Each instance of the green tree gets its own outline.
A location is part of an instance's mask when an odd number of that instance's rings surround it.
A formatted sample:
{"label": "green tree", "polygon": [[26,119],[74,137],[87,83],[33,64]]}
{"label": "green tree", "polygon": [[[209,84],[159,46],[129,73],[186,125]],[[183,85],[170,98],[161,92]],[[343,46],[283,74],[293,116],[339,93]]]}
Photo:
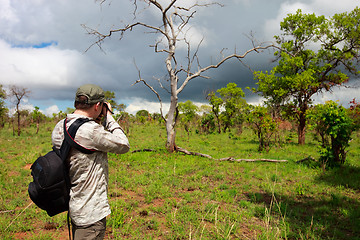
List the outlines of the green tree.
{"label": "green tree", "polygon": [[228,83],[226,88],[222,88],[216,91],[220,94],[224,104],[224,111],[221,113],[220,118],[223,124],[223,133],[237,122],[242,125],[242,113],[246,107],[247,104],[245,98],[244,100],[245,95],[243,91],[240,87],[237,87],[237,84],[233,83]]}
{"label": "green tree", "polygon": [[216,131],[216,127],[215,118],[213,113],[206,113],[202,115],[200,125],[202,132],[208,133],[212,133]]}
{"label": "green tree", "polygon": [[321,156],[320,159],[323,165],[331,167],[340,165],[345,163],[346,157],[346,153],[345,149],[349,146],[349,142],[351,139],[351,134],[355,128],[353,121],[344,107],[340,106],[335,102],[331,101],[326,103],[318,105],[308,111],[309,120],[312,124],[309,126],[313,129],[321,136],[321,148],[320,152]]}
{"label": "green tree", "polygon": [[185,102],[180,102],[178,105],[178,109],[181,114],[182,112],[181,120],[180,120],[184,127],[184,128],[188,135],[189,137],[190,125],[192,121],[193,121],[197,114],[197,112],[199,109],[192,101],[188,100]]}
{"label": "green tree", "polygon": [[136,112],[136,118],[139,122],[144,123],[145,123],[146,120],[150,118],[150,115],[148,111],[146,110],[138,110],[140,111]]}
{"label": "green tree", "polygon": [[218,133],[221,133],[220,113],[220,107],[222,106],[223,102],[223,100],[219,97],[217,97],[215,91],[214,93],[213,91],[208,94],[207,99],[208,99],[211,106],[211,110],[216,119],[218,129]]}
{"label": "green tree", "polygon": [[292,109],[292,114],[295,115],[298,125],[298,144],[305,144],[306,111],[312,103],[312,96],[317,93],[325,91],[329,91],[335,86],[339,86],[348,80],[348,74],[357,74],[357,66],[354,60],[359,59],[360,39],[360,30],[359,26],[360,18],[360,8],[355,8],[352,12],[348,13],[336,14],[333,17],[327,18],[313,14],[303,14],[300,9],[294,14],[290,14],[281,22],[280,26],[283,33],[279,36],[275,36],[276,41],[282,50],[275,53],[279,64],[269,72],[258,71],[253,74],[258,81],[258,87],[255,91],[261,93],[267,100],[269,104],[274,106],[285,105]]}
{"label": "green tree", "polygon": [[7,96],[5,90],[4,90],[2,85],[0,83],[0,127],[4,127],[7,116],[8,110],[5,106],[5,100]]}
{"label": "green tree", "polygon": [[269,113],[267,108],[263,106],[254,106],[250,111],[248,115],[247,113],[247,121],[249,122],[251,127],[257,136],[259,141],[259,146],[258,150],[261,151],[266,150],[267,152],[270,148],[271,137],[272,137],[274,133],[278,130],[278,126],[277,122],[273,119]]}
{"label": "green tree", "polygon": [[36,134],[38,134],[39,130],[40,122],[45,119],[46,119],[46,116],[42,113],[39,111],[39,107],[35,106],[35,108],[31,114],[32,118],[32,120],[36,122],[36,128],[37,126]]}
{"label": "green tree", "polygon": [[66,114],[70,114],[74,112],[75,110],[75,108],[73,108],[67,107],[65,111]]}
{"label": "green tree", "polygon": [[121,112],[125,110],[126,106],[125,104],[118,104],[115,100],[116,96],[115,98],[115,93],[111,91],[106,91],[104,92],[105,96],[105,100],[111,104],[112,109],[115,109]]}
{"label": "green tree", "polygon": [[[218,131],[220,134],[222,126],[224,132],[232,126],[235,122],[242,123],[242,113],[245,108],[247,104],[244,98],[245,95],[241,88],[236,86],[238,85],[234,83],[228,83],[226,87],[217,90],[217,93],[219,93],[220,97],[216,96],[216,92],[210,92],[207,97],[212,108],[212,112],[217,120],[218,126]],[[225,111],[221,111],[222,108]]]}
{"label": "green tree", "polygon": [[350,104],[349,113],[350,117],[354,120],[355,128],[358,129],[360,128],[360,102],[357,102],[355,98],[350,102]]}
{"label": "green tree", "polygon": [[115,97],[115,93],[111,91],[106,91],[104,92],[105,96],[105,100],[110,103],[110,104],[113,109],[117,109],[117,104],[115,100],[114,101]]}

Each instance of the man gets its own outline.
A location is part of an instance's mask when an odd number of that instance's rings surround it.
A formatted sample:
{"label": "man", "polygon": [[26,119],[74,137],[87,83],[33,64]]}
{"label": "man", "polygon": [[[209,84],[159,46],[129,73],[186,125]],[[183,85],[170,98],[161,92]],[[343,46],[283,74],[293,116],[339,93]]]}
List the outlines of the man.
{"label": "man", "polygon": [[[95,121],[90,121],[83,124],[78,130],[75,137],[75,141],[85,148],[96,150],[91,154],[85,154],[72,147],[68,157],[70,184],[71,182],[69,209],[69,214],[71,219],[73,239],[103,239],[105,234],[106,224],[106,216],[110,214],[110,208],[107,197],[108,187],[108,167],[107,152],[111,152],[120,154],[128,152],[130,147],[128,140],[120,126],[113,118],[111,112],[111,105],[104,101],[104,91],[99,86],[90,84],[79,87],[76,93],[75,101],[74,105],[76,109],[73,114],[67,114],[67,128],[78,118],[87,118]],[[64,139],[64,120],[61,120],[55,127],[52,134],[52,143],[59,150]],[[106,119],[104,126],[99,124],[102,116]]]}

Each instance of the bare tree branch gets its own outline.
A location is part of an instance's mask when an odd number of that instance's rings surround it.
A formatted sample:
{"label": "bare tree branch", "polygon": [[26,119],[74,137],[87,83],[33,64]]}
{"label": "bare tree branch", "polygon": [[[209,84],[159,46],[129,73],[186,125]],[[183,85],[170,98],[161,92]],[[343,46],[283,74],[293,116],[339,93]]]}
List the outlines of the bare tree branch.
{"label": "bare tree branch", "polygon": [[[213,5],[217,5],[223,8],[223,5],[217,2],[199,4],[199,0],[187,8],[185,1],[169,0],[165,2],[158,0],[131,0],[135,6],[134,15],[134,20],[139,13],[138,8],[141,2],[145,3],[147,9],[153,6],[157,9],[161,19],[156,27],[147,22],[134,22],[117,29],[112,29],[106,34],[101,34],[98,30],[82,25],[89,34],[93,35],[98,39],[85,51],[88,51],[92,46],[97,45],[101,50],[101,45],[107,38],[111,38],[112,35],[116,33],[120,34],[120,41],[125,36],[123,35],[137,27],[143,27],[160,36],[151,47],[153,47],[156,53],[162,53],[166,54],[164,61],[170,83],[170,88],[168,91],[161,83],[159,78],[158,80],[161,88],[167,90],[170,95],[170,104],[166,120],[163,115],[162,101],[158,92],[143,79],[141,77],[140,71],[135,64],[139,77],[133,85],[142,82],[156,95],[160,103],[160,112],[165,121],[167,134],[167,141],[166,145],[169,151],[171,152],[177,149],[175,142],[176,131],[175,130],[177,114],[178,95],[192,79],[199,78],[210,78],[204,75],[208,70],[220,67],[223,63],[230,59],[235,58],[242,62],[241,59],[251,52],[259,52],[266,49],[277,48],[273,44],[266,46],[255,46],[255,41],[253,41],[253,48],[247,51],[242,55],[237,54],[236,48],[233,55],[223,56],[219,62],[205,67],[201,66],[198,55],[200,47],[204,40],[202,38],[194,51],[191,48],[191,44],[187,36],[187,32],[192,28],[187,28],[194,17],[198,7],[208,7]],[[180,70],[178,67],[177,42],[182,42],[186,44],[187,48],[184,63],[188,65],[183,67],[179,61]],[[179,85],[179,78],[184,76],[179,73],[186,75]],[[197,67],[193,66],[196,61]]]}
{"label": "bare tree branch", "polygon": [[171,92],[166,88],[165,88],[161,82],[161,79],[160,78],[156,78],[154,77],[155,80],[157,80],[161,88],[164,89],[167,93],[171,94]]}
{"label": "bare tree branch", "polygon": [[134,59],[134,64],[138,72],[139,79],[133,84],[132,85],[132,86],[140,82],[143,82],[151,91],[155,93],[159,101],[160,105],[160,112],[163,119],[165,120],[164,116],[163,115],[163,110],[162,101],[160,96],[154,88],[148,84],[145,80],[141,78],[141,74],[140,71],[137,66],[135,61]]}
{"label": "bare tree branch", "polygon": [[137,22],[129,25],[127,25],[123,28],[112,30],[110,30],[108,34],[103,34],[96,30],[89,27],[84,24],[80,25],[91,35],[95,35],[98,39],[85,50],[86,53],[92,46],[97,45],[101,48],[101,45],[106,38],[110,38],[113,34],[114,33],[120,33],[120,37],[119,39],[120,41],[123,37],[125,32],[130,30],[131,32],[134,27],[138,26],[142,26],[146,28],[155,30],[156,34],[158,32],[162,34],[166,37],[168,38],[168,34],[165,33],[161,28],[152,26],[141,22]]}
{"label": "bare tree branch", "polygon": [[178,94],[181,92],[188,83],[191,80],[198,77],[203,73],[210,69],[212,69],[220,67],[223,63],[232,58],[235,58],[240,59],[244,58],[250,53],[254,51],[257,51],[272,48],[278,48],[279,50],[279,47],[273,44],[271,44],[271,45],[255,47],[251,49],[246,51],[243,55],[233,54],[226,57],[222,58],[223,59],[216,64],[210,65],[201,69],[200,69],[195,73],[190,76],[188,76],[180,87],[178,88],[177,93]]}
{"label": "bare tree branch", "polygon": [[173,5],[174,5],[177,0],[173,0],[163,12],[165,15],[169,10]]}

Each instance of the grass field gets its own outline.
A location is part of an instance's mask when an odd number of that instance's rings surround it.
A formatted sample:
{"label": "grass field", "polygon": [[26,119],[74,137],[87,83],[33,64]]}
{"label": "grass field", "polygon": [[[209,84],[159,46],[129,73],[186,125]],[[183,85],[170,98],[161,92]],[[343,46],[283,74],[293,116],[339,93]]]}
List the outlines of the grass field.
{"label": "grass field", "polygon": [[[257,158],[286,159],[288,163],[244,162],[217,161],[195,156],[189,156],[179,153],[169,154],[164,149],[166,134],[164,127],[154,124],[132,125],[128,136],[133,150],[147,148],[153,148],[155,152],[140,152],[121,155],[109,154],[110,177],[109,196],[112,212],[108,219],[106,239],[360,239],[360,133],[355,133],[348,152],[346,164],[341,168],[324,171],[319,167],[311,163],[296,163],[296,161],[311,156],[318,159],[317,143],[307,136],[307,144],[303,146],[296,145],[296,134],[287,132],[281,134],[284,143],[274,145],[268,153],[258,153],[255,135],[246,128],[240,136],[236,133],[201,135],[194,132],[189,135],[179,129],[177,136],[177,145],[192,151],[209,154],[216,158],[229,157],[259,159]],[[48,123],[36,136],[34,127],[26,128],[21,137],[13,136],[11,130],[6,127],[0,130],[0,239],[67,239],[66,212],[51,218],[32,203],[27,194],[27,187],[31,179],[29,167],[37,157],[46,153],[51,149],[51,131],[55,124]]]}

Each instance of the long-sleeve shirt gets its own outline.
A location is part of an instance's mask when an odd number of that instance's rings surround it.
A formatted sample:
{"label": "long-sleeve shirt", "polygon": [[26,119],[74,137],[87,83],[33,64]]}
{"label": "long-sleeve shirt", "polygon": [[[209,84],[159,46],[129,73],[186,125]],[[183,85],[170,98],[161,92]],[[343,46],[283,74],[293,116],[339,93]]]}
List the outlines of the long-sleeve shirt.
{"label": "long-sleeve shirt", "polygon": [[[72,220],[77,226],[84,226],[92,224],[102,219],[111,213],[107,196],[108,192],[108,165],[107,152],[122,154],[128,152],[130,148],[129,141],[119,125],[111,115],[107,115],[107,123],[105,127],[99,124],[94,121],[90,121],[80,126],[77,132],[74,140],[85,148],[97,150],[91,154],[85,154],[73,148],[71,149],[68,157],[69,163],[69,173],[71,186],[70,193],[69,213]],[[64,130],[63,128],[64,120],[60,120],[55,127],[52,133],[52,144],[59,150],[64,139]],[[76,114],[68,114],[67,119],[67,128],[78,118],[89,118],[84,116]]]}

